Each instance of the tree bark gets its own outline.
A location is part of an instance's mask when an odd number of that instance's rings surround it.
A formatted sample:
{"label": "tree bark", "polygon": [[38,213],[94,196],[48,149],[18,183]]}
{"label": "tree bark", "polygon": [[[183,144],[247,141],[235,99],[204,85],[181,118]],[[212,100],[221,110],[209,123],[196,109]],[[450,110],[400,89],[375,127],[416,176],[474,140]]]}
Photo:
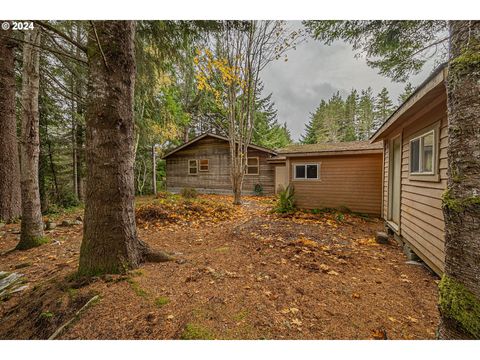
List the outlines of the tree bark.
{"label": "tree bark", "polygon": [[[0,221],[10,222],[21,215],[20,168],[18,150],[15,105],[15,84],[14,59],[15,43],[9,40],[1,35],[0,40],[0,165]],[[10,37],[12,30],[7,31],[2,31],[3,35]]]}
{"label": "tree bark", "polygon": [[88,43],[89,77],[86,117],[86,160],[87,166],[84,232],[80,255],[79,274],[89,276],[110,273],[122,273],[130,269],[138,267],[143,260],[156,260],[149,249],[137,236],[134,208],[134,141],[133,95],[136,69],[134,51],[135,22],[131,21],[94,21],[89,28]]}
{"label": "tree bark", "polygon": [[440,302],[441,322],[439,330],[439,337],[448,339],[466,338],[480,338],[480,161],[480,63],[479,59],[480,49],[480,21],[450,21],[451,44],[447,84],[449,133],[448,154],[448,178],[447,189],[443,198],[443,205],[445,221],[445,273],[440,286]]}
{"label": "tree bark", "polygon": [[39,49],[41,35],[39,29],[35,29],[30,31],[25,32],[25,39],[28,43],[23,44],[22,98],[21,144],[20,149],[21,179],[22,214],[21,231],[20,241],[17,246],[17,249],[28,249],[42,244],[44,237],[39,188],[38,173],[40,147],[39,132],[39,109],[38,105],[39,89]]}
{"label": "tree bark", "polygon": [[156,144],[152,145],[152,186],[153,194],[156,195],[157,193],[156,174]]}

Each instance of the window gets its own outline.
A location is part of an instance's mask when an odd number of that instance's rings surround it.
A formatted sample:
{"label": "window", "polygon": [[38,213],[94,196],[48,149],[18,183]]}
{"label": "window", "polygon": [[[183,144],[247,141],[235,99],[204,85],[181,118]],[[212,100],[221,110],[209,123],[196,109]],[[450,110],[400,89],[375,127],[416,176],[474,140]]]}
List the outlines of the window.
{"label": "window", "polygon": [[197,175],[198,169],[198,164],[197,160],[189,160],[188,163],[188,174],[191,175]]}
{"label": "window", "polygon": [[410,174],[434,174],[435,135],[434,130],[429,132],[410,140]]}
{"label": "window", "polygon": [[208,172],[209,170],[209,160],[207,159],[201,159],[199,162],[199,171],[202,172]]}
{"label": "window", "polygon": [[295,180],[308,179],[319,179],[319,164],[297,164],[295,165],[294,166],[294,178]]}
{"label": "window", "polygon": [[258,175],[259,173],[259,158],[257,157],[248,157],[247,160],[246,174],[249,175]]}

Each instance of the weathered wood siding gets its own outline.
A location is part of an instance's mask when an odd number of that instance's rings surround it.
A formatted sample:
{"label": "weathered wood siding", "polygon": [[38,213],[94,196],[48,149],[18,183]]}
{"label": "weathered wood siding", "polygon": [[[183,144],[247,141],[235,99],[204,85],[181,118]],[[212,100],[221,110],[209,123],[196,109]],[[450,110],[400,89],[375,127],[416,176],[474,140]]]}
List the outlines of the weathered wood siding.
{"label": "weathered wood siding", "polygon": [[[446,101],[443,102],[400,130],[402,134],[402,164],[400,225],[398,233],[432,269],[438,273],[442,273],[444,269],[444,244],[445,232],[444,219],[441,204],[441,197],[447,185],[447,158],[448,130]],[[438,157],[438,181],[422,181],[409,177],[409,164],[410,160],[409,143],[415,133],[438,123],[440,128],[437,146],[439,146]],[[389,164],[388,157],[388,145],[386,145],[384,159],[385,176],[384,187],[383,216],[387,220],[388,206],[388,168]]]}
{"label": "weathered wood siding", "polygon": [[[328,207],[335,208],[345,206],[353,211],[376,215],[381,215],[382,183],[382,153],[374,154],[342,155],[299,158],[291,158],[287,161],[290,182],[294,185],[296,202],[298,207],[307,209]],[[320,180],[294,180],[293,171],[295,163],[320,163]]]}
{"label": "weathered wood siding", "polygon": [[[194,188],[201,192],[222,193],[231,193],[230,166],[230,156],[229,143],[222,140],[208,136],[173,154],[166,159],[166,182],[168,191],[178,192],[183,188]],[[245,175],[244,179],[243,190],[245,194],[252,194],[256,184],[260,184],[263,188],[264,194],[274,194],[274,167],[265,160],[271,155],[257,149],[251,149],[248,153],[248,157],[259,157],[260,168],[259,169],[259,175]],[[188,170],[188,160],[199,160],[203,159],[209,159],[209,172],[199,172],[195,175],[189,175]]]}

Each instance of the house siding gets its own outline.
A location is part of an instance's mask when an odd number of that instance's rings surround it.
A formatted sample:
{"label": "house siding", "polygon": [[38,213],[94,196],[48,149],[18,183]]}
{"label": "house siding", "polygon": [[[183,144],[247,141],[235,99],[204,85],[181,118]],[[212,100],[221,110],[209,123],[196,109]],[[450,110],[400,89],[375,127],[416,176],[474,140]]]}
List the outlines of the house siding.
{"label": "house siding", "polygon": [[[400,226],[397,234],[412,247],[419,257],[423,259],[434,271],[440,274],[444,272],[444,260],[445,226],[442,208],[442,195],[447,185],[447,163],[448,130],[446,101],[442,101],[435,107],[411,123],[401,129],[402,137],[402,161],[400,203]],[[409,177],[409,163],[410,159],[409,142],[420,130],[439,124],[438,149],[438,181],[423,181],[415,180]],[[388,212],[388,193],[389,185],[388,168],[389,164],[388,141],[385,142],[384,168],[386,169],[384,176],[384,187],[383,216],[387,220]],[[394,136],[387,138],[390,140]]]}
{"label": "house siding", "polygon": [[[382,153],[366,154],[309,157],[295,158],[290,158],[287,164],[289,173],[288,177],[295,190],[296,205],[301,208],[333,208],[346,207],[353,211],[375,215],[381,215],[382,187]],[[293,180],[293,166],[300,163],[320,163],[320,180]]]}
{"label": "house siding", "polygon": [[[176,152],[166,158],[166,185],[168,191],[177,192],[184,188],[194,188],[201,192],[214,193],[231,193],[230,164],[230,154],[229,143],[223,140],[207,136]],[[263,188],[264,195],[274,194],[274,169],[273,165],[266,163],[271,154],[255,149],[251,149],[247,152],[249,157],[259,157],[259,175],[245,175],[244,179],[243,188],[244,193],[248,194],[252,194],[256,184],[260,184]],[[209,159],[209,172],[199,172],[195,175],[188,175],[188,160],[200,160],[203,159]]]}

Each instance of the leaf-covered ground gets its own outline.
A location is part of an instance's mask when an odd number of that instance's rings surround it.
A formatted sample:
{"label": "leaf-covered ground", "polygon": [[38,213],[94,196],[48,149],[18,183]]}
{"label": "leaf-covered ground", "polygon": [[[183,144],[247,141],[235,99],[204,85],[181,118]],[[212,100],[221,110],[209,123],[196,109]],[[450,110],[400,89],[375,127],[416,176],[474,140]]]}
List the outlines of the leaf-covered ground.
{"label": "leaf-covered ground", "polygon": [[[62,215],[52,221],[70,220],[69,226],[59,226],[47,232],[52,242],[31,250],[7,252],[18,242],[19,224],[7,225],[0,229],[0,271],[21,273],[29,288],[5,298],[0,303],[0,338],[48,338],[66,321],[76,318],[58,337],[65,339],[402,339],[433,339],[438,321],[437,300],[437,278],[425,267],[407,264],[401,249],[394,243],[379,246],[374,240],[375,232],[383,228],[380,219],[363,218],[353,214],[299,212],[285,216],[270,213],[273,199],[248,197],[242,207],[233,207],[229,196],[210,195],[191,200],[165,194],[156,199],[145,197],[137,200],[137,218],[140,237],[154,248],[175,253],[176,261],[158,264],[148,263],[125,276],[106,276],[87,283],[73,276],[77,265],[83,225],[72,221],[82,214],[80,210]],[[101,298],[75,318],[75,313],[97,293]]]}

